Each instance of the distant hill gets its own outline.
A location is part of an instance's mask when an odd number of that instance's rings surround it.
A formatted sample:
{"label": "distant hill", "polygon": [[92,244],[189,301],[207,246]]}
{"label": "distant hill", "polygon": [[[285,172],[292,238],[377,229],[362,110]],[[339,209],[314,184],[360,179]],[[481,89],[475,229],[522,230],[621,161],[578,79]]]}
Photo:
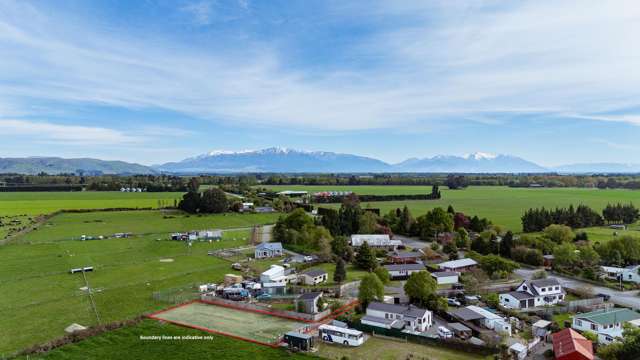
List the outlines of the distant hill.
{"label": "distant hill", "polygon": [[564,165],[552,168],[553,171],[564,173],[640,173],[640,164],[605,163],[579,163],[577,164],[572,164]]}
{"label": "distant hill", "polygon": [[107,174],[119,174],[123,175],[130,174],[153,174],[157,172],[149,167],[137,164],[120,161],[110,161],[88,158],[67,159],[55,157],[29,157],[27,158],[0,158],[0,173],[15,173],[32,175],[44,172],[48,174],[73,173],[84,173],[88,175]]}
{"label": "distant hill", "polygon": [[342,154],[330,152],[310,152],[273,147],[264,150],[234,152],[224,151],[217,151],[176,162],[155,166],[156,170],[165,172],[186,173],[231,172],[311,172],[317,173],[324,172],[384,172],[392,170],[392,166],[382,161],[366,157],[347,154]]}

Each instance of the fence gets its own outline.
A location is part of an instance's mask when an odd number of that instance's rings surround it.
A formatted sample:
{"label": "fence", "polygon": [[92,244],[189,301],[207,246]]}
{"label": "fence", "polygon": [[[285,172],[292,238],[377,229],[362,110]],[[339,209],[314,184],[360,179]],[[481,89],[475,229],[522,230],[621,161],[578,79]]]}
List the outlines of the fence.
{"label": "fence", "polygon": [[382,335],[388,337],[392,337],[414,343],[425,345],[439,346],[470,353],[477,355],[485,356],[497,353],[497,349],[492,347],[475,345],[455,339],[448,340],[446,341],[439,338],[434,338],[416,334],[406,333],[399,330],[380,328],[364,324],[359,321],[351,323],[349,323],[349,326],[358,330],[377,336]]}
{"label": "fence", "polygon": [[153,292],[152,296],[155,301],[170,304],[179,304],[199,299],[200,294],[197,290],[197,284],[192,284],[191,286],[176,288]]}

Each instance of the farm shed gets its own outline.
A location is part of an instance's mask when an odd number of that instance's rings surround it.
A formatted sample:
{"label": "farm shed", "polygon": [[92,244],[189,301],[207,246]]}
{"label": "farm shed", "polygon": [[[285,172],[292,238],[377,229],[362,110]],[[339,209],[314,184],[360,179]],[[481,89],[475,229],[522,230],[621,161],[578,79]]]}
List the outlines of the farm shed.
{"label": "farm shed", "polygon": [[287,332],[284,336],[284,340],[288,345],[289,349],[298,349],[303,351],[307,351],[311,350],[314,346],[315,342],[314,337],[308,334],[301,333],[295,332]]}

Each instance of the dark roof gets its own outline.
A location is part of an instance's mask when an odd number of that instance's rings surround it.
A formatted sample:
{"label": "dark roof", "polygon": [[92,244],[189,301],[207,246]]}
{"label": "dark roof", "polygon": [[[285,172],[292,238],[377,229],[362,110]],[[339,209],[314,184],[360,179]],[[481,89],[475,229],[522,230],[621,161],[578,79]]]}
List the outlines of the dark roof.
{"label": "dark roof", "polygon": [[476,320],[485,318],[481,315],[467,308],[460,308],[453,312],[452,314],[456,317],[464,321]]}
{"label": "dark roof", "polygon": [[302,273],[304,274],[313,277],[319,276],[327,274],[327,271],[320,269],[311,269],[304,272]]}
{"label": "dark roof", "polygon": [[507,293],[515,298],[515,299],[520,300],[524,300],[534,298],[536,297],[526,292],[514,291],[511,292]]}
{"label": "dark roof", "polygon": [[301,333],[293,331],[289,331],[291,332],[287,332],[286,335],[287,336],[304,339],[306,340],[309,339],[310,339],[314,336],[307,334]]}
{"label": "dark roof", "polygon": [[450,323],[446,326],[449,328],[456,331],[472,331],[471,329],[460,323],[456,322],[457,323]]}
{"label": "dark roof", "polygon": [[446,277],[453,276],[457,276],[460,274],[457,272],[447,271],[443,271],[441,272],[435,272],[431,273],[432,276],[437,277]]}
{"label": "dark roof", "polygon": [[411,270],[426,270],[426,267],[422,264],[393,264],[389,265],[384,265],[385,268],[389,271]]}
{"label": "dark roof", "polygon": [[273,250],[282,250],[282,244],[279,242],[267,243],[269,242],[263,242],[256,247],[256,249],[260,250],[264,249]]}
{"label": "dark roof", "polygon": [[367,311],[368,309],[387,312],[391,313],[402,314],[406,316],[419,318],[423,317],[428,310],[424,309],[411,305],[404,305],[390,304],[377,302],[373,302],[368,305]]}
{"label": "dark roof", "polygon": [[419,253],[421,252],[412,251],[410,252],[398,252],[392,253],[388,256],[392,257],[407,258],[421,257],[423,254]]}
{"label": "dark roof", "polygon": [[530,284],[535,286],[538,287],[557,286],[561,285],[560,284],[557,279],[553,278],[548,278],[546,279],[530,280]]}
{"label": "dark roof", "polygon": [[394,319],[388,319],[377,317],[372,316],[368,315],[365,315],[360,319],[365,321],[376,322],[382,324],[392,325],[396,320]]}
{"label": "dark roof", "polygon": [[310,293],[305,293],[300,295],[298,298],[300,300],[313,300],[317,298],[318,297],[322,296],[322,292],[308,292]]}

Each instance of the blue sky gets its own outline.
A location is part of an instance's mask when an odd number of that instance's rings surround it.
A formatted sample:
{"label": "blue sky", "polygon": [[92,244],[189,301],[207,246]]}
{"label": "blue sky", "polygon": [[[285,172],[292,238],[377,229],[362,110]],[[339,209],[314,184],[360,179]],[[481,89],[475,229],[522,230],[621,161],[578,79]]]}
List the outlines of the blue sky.
{"label": "blue sky", "polygon": [[584,162],[640,162],[640,47],[635,45],[640,34],[640,5],[633,1],[606,2],[600,1],[266,1],[249,0],[111,1],[0,1],[0,157],[44,156],[93,157],[151,164],[173,161],[213,150],[259,149],[273,146],[354,153],[396,162],[409,158],[449,154],[460,155],[477,151],[517,155],[544,165]]}

